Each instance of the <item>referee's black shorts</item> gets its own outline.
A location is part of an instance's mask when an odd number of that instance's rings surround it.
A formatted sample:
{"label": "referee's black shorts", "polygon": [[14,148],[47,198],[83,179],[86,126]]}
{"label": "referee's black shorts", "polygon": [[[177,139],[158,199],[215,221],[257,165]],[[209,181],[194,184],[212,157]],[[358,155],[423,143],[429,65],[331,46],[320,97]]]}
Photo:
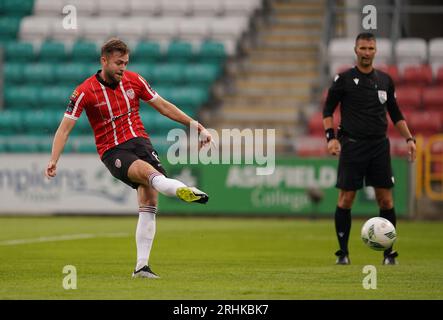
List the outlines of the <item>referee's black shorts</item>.
{"label": "referee's black shorts", "polygon": [[350,138],[346,136],[340,137],[341,150],[338,168],[338,174],[336,187],[343,190],[352,191],[360,189],[364,186],[372,186],[375,188],[392,188],[394,185],[394,179],[391,166],[390,147],[389,139],[385,137],[377,139],[365,140],[359,140]]}
{"label": "referee's black shorts", "polygon": [[103,155],[101,159],[113,176],[136,190],[140,184],[131,181],[128,176],[128,169],[133,162],[139,159],[147,162],[153,166],[158,171],[166,176],[166,172],[161,164],[156,151],[153,147],[149,139],[141,137],[137,137],[127,141],[106,151]]}

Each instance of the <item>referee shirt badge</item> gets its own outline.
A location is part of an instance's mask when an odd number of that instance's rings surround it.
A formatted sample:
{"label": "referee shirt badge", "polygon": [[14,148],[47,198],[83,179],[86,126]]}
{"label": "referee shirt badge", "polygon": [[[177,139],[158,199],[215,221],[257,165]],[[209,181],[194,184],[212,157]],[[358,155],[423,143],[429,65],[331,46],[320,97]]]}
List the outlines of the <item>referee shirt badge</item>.
{"label": "referee shirt badge", "polygon": [[134,99],[135,97],[135,93],[133,89],[128,89],[126,92],[127,96],[131,99]]}
{"label": "referee shirt badge", "polygon": [[115,162],[115,167],[120,168],[121,168],[121,160],[120,159],[116,159]]}
{"label": "referee shirt badge", "polygon": [[387,100],[387,92],[383,90],[378,90],[378,97],[381,104],[384,104]]}

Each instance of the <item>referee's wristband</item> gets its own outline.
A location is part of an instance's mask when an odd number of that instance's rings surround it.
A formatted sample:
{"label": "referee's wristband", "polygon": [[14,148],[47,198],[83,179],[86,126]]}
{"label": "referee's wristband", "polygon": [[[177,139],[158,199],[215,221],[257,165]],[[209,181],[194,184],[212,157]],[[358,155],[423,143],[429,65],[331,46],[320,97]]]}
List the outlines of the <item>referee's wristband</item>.
{"label": "referee's wristband", "polygon": [[416,143],[416,139],[414,137],[410,137],[406,139],[406,143],[410,142],[408,141],[413,141],[414,143],[415,145]]}
{"label": "referee's wristband", "polygon": [[330,140],[336,139],[336,136],[333,128],[330,128],[325,130],[325,134],[327,142],[332,141]]}

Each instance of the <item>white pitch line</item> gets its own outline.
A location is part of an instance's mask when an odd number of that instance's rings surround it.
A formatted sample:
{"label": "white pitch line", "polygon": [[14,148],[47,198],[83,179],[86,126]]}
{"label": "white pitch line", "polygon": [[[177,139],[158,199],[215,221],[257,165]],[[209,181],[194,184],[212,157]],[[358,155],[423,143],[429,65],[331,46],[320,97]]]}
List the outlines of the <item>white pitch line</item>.
{"label": "white pitch line", "polygon": [[0,241],[0,246],[9,246],[14,245],[29,244],[47,242],[65,241],[74,240],[84,239],[99,238],[106,238],[127,237],[129,233],[106,233],[104,234],[74,234],[70,235],[52,236],[45,236],[37,238],[24,239],[20,239],[8,240]]}

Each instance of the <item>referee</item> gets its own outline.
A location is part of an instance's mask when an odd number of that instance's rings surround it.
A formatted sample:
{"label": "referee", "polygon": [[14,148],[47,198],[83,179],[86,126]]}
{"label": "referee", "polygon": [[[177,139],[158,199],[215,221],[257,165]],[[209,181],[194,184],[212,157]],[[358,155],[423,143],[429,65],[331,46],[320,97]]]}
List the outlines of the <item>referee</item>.
{"label": "referee", "polygon": [[[357,36],[354,49],[357,57],[357,66],[335,76],[333,83],[329,89],[323,112],[323,121],[327,142],[328,152],[333,155],[339,155],[338,175],[336,186],[339,190],[338,202],[335,213],[335,227],[340,249],[335,254],[337,258],[336,264],[346,265],[350,264],[348,242],[351,226],[351,209],[357,191],[365,185],[374,187],[376,198],[380,211],[380,216],[387,219],[396,225],[396,217],[391,189],[394,185],[394,178],[392,172],[390,153],[390,143],[386,133],[388,125],[386,111],[407,144],[410,162],[414,161],[416,156],[416,149],[415,140],[411,134],[396,101],[394,83],[389,75],[373,68],[373,62],[376,52],[376,40],[374,35],[370,33],[362,33]],[[383,264],[389,265],[397,264],[396,258],[399,254],[390,248],[384,251]],[[333,113],[340,102],[341,121],[336,134],[333,126]]]}

